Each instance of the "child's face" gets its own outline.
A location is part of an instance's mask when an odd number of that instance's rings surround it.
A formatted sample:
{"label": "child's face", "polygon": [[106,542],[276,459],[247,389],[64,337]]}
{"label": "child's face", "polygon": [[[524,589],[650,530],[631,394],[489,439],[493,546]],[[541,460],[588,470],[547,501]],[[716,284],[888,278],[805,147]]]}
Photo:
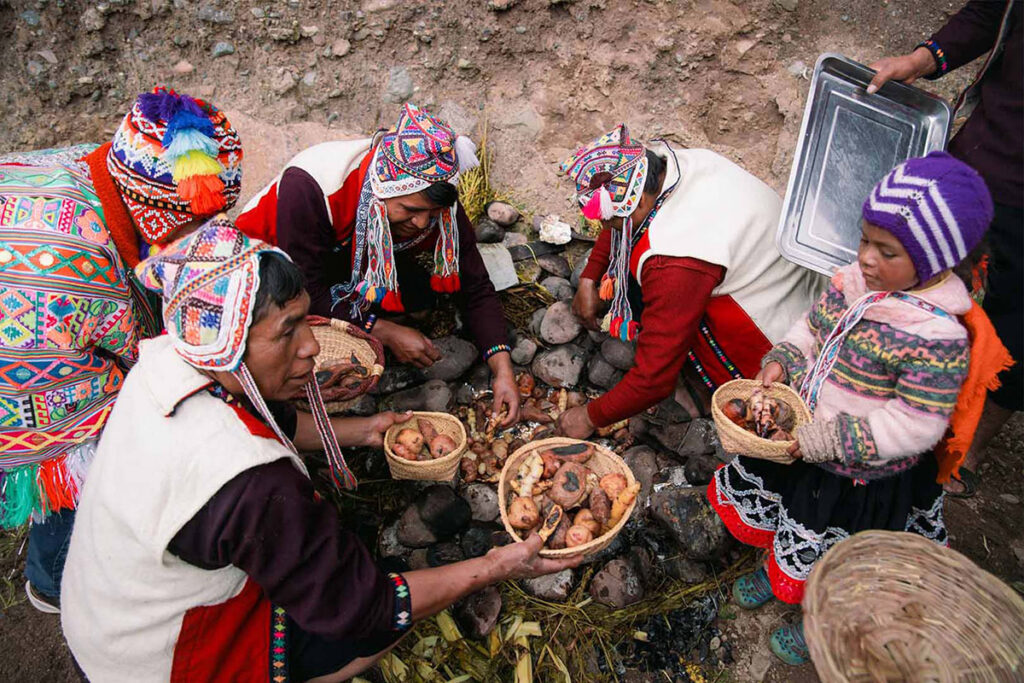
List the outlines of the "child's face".
{"label": "child's face", "polygon": [[882,228],[863,220],[862,225],[862,235],[858,251],[858,261],[867,285],[869,289],[879,291],[897,291],[910,289],[918,283],[915,267],[903,246],[892,234]]}

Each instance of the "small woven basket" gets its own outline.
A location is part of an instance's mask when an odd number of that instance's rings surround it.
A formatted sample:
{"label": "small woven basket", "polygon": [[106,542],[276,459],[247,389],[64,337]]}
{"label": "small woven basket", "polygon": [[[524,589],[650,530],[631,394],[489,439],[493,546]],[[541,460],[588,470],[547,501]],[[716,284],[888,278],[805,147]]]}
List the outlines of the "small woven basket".
{"label": "small woven basket", "polygon": [[1016,681],[1024,680],[1024,601],[1011,588],[957,552],[910,532],[864,531],[835,545],[815,566],[807,582],[803,602],[803,624],[811,657],[821,679],[827,683],[854,681]]}
{"label": "small woven basket", "polygon": [[[722,406],[730,400],[737,398],[746,400],[758,389],[763,389],[762,383],[757,380],[737,379],[725,383],[718,387],[712,397],[712,415],[722,447],[726,452],[786,464],[791,464],[795,460],[787,453],[788,449],[796,441],[773,441],[759,437],[728,419],[722,411]],[[800,396],[786,384],[774,383],[764,392],[770,397],[787,403],[794,411],[797,426],[809,423],[812,418],[810,413]]]}
{"label": "small woven basket", "polygon": [[[384,435],[384,451],[393,479],[436,481],[452,481],[458,469],[461,458],[467,447],[467,434],[461,422],[455,417],[447,413],[431,412],[413,412],[411,419],[391,426]],[[441,458],[423,461],[409,461],[395,455],[392,449],[400,430],[408,427],[418,431],[417,419],[428,420],[438,432],[449,436],[455,441],[456,447],[453,452]]]}
{"label": "small woven basket", "polygon": [[[384,353],[382,343],[357,327],[345,321],[308,315],[307,320],[320,346],[320,354],[316,357],[314,371],[319,378],[323,372],[329,372],[331,376],[321,382],[321,391],[328,414],[342,414],[353,405],[360,396],[372,390],[377,384],[384,369]],[[309,410],[308,402],[298,400],[299,407]]]}
{"label": "small woven basket", "polygon": [[[512,490],[509,482],[516,476],[519,465],[529,456],[535,452],[557,447],[581,443],[580,440],[561,437],[553,437],[532,442],[520,447],[508,457],[499,477],[498,493],[500,515],[505,529],[516,542],[523,540],[518,531],[512,527],[508,519],[507,510],[510,494]],[[579,554],[592,555],[606,548],[627,523],[637,504],[635,499],[617,524],[606,533],[585,544],[571,548],[557,549],[544,548],[538,553],[544,557],[565,557]],[[634,484],[635,479],[631,470],[621,458],[612,451],[599,445],[588,442],[595,448],[595,452],[584,465],[600,477],[610,473],[621,473],[626,477],[628,486]]]}

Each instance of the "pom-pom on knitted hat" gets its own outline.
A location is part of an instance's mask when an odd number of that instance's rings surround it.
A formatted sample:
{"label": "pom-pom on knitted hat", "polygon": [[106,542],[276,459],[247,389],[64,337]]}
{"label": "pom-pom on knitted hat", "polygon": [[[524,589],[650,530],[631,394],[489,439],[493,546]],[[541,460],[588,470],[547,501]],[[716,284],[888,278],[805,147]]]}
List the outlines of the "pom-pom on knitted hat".
{"label": "pom-pom on knitted hat", "polygon": [[150,93],[141,94],[116,131],[107,159],[107,167],[140,233],[151,244],[171,241],[179,228],[196,219],[212,216],[233,206],[240,194],[242,148],[238,134],[221,111],[205,102],[163,87],[157,87]]}
{"label": "pom-pom on knitted hat", "polygon": [[924,282],[941,272],[959,264],[981,240],[993,217],[993,203],[985,182],[974,169],[943,151],[934,151],[923,157],[910,159],[895,167],[876,185],[863,204],[862,213],[864,220],[893,234],[905,248],[914,265],[919,281]]}

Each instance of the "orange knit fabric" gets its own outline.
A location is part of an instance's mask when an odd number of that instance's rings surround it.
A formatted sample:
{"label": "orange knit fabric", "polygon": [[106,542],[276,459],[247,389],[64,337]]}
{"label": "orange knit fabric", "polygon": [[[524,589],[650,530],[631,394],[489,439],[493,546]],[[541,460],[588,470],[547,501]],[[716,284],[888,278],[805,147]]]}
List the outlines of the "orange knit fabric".
{"label": "orange knit fabric", "polygon": [[102,205],[104,222],[124,263],[128,268],[133,269],[140,262],[139,235],[118,190],[111,177],[106,164],[106,158],[112,143],[108,142],[102,145],[83,158],[89,167],[94,190]]}
{"label": "orange knit fabric", "polygon": [[972,303],[972,307],[961,319],[968,332],[971,344],[968,374],[961,388],[947,434],[935,449],[939,464],[938,483],[947,483],[953,474],[957,473],[970,447],[985,404],[986,392],[999,388],[998,374],[1013,364],[1013,358],[998,337],[987,315],[977,303]]}

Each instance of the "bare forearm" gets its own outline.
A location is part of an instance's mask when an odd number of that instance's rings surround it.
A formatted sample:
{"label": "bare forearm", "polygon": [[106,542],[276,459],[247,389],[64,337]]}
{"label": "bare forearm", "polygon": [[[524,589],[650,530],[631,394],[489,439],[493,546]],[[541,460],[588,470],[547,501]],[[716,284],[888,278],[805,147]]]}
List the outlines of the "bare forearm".
{"label": "bare forearm", "polygon": [[[357,447],[367,445],[367,433],[370,428],[368,422],[370,418],[340,417],[332,417],[331,423],[340,446],[345,447]],[[301,410],[296,413],[297,421],[296,432],[293,442],[299,450],[321,450],[323,445],[312,415]]]}
{"label": "bare forearm", "polygon": [[403,574],[408,584],[412,600],[412,617],[414,621],[432,616],[464,597],[504,578],[497,569],[495,560],[489,554],[484,556],[463,561],[441,567],[411,571]]}
{"label": "bare forearm", "polygon": [[493,377],[513,377],[513,368],[510,353],[502,351],[491,356],[487,362]]}

